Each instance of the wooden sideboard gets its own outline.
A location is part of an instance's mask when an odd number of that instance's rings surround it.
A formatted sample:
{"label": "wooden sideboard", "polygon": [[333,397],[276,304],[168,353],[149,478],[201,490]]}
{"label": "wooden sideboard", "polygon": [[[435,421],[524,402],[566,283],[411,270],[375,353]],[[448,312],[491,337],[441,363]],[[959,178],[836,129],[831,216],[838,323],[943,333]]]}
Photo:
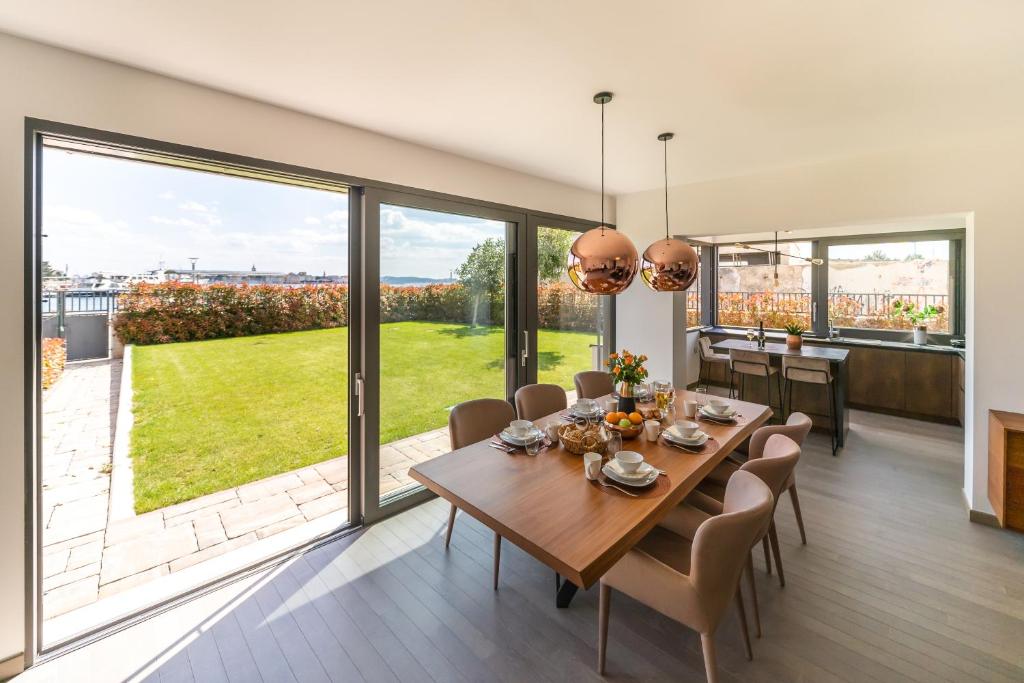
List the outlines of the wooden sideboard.
{"label": "wooden sideboard", "polygon": [[989,459],[988,494],[1000,526],[1024,532],[1024,415],[1002,411],[991,410],[989,418]]}

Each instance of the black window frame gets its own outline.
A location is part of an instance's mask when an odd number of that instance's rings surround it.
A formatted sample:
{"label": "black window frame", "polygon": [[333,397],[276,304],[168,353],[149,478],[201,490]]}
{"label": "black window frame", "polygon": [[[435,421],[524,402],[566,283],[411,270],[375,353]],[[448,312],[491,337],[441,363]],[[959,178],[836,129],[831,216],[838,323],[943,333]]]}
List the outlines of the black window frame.
{"label": "black window frame", "polygon": [[[798,242],[810,242],[812,246],[811,257],[823,259],[822,265],[813,267],[811,301],[812,333],[818,337],[827,337],[829,328],[828,307],[829,283],[829,246],[865,245],[917,241],[948,241],[950,258],[951,328],[949,332],[929,333],[930,343],[949,344],[951,339],[964,337],[966,330],[966,269],[965,248],[966,230],[962,228],[950,229],[843,235],[810,238],[795,236],[779,240],[779,244]],[[702,249],[702,285],[704,293],[702,316],[707,314],[707,324],[729,330],[741,329],[735,326],[718,325],[718,295],[717,291],[719,248],[725,244],[716,244],[713,249]],[[912,330],[891,330],[872,328],[836,327],[842,337],[900,342],[911,341]],[[747,241],[746,243],[763,248],[771,248],[774,240]],[[704,286],[704,276],[711,280],[710,286]]]}

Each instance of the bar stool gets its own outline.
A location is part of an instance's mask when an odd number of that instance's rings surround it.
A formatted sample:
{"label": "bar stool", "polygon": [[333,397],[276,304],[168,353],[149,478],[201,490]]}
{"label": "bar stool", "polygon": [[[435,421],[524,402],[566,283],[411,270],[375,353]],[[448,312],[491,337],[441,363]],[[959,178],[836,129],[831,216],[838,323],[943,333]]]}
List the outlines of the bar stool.
{"label": "bar stool", "polygon": [[833,457],[837,455],[839,432],[835,383],[831,374],[830,362],[824,359],[795,356],[783,356],[782,363],[782,374],[785,388],[783,397],[788,396],[788,403],[784,401],[784,414],[791,412],[792,396],[792,383],[799,382],[823,386],[826,391],[826,411],[830,421]]}
{"label": "bar stool", "polygon": [[718,353],[713,351],[711,347],[711,340],[707,337],[698,337],[698,346],[700,357],[700,366],[697,385],[699,387],[703,378],[705,389],[709,388],[709,372],[711,365],[716,363],[721,364],[728,368],[730,359],[727,354]]}
{"label": "bar stool", "polygon": [[766,379],[769,407],[773,409],[771,398],[772,377],[775,377],[779,400],[779,413],[783,414],[783,392],[780,374],[777,369],[770,364],[770,358],[768,352],[737,349],[730,349],[729,353],[730,371],[730,398],[734,398],[734,391],[735,375],[740,375],[740,384],[737,388],[738,398],[743,401],[746,376],[759,377]]}

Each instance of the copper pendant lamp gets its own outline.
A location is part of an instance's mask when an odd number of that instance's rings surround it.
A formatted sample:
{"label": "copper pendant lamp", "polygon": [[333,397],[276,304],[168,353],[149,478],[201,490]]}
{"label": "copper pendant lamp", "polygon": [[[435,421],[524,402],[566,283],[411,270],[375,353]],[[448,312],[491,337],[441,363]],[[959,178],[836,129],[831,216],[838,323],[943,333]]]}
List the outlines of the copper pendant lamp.
{"label": "copper pendant lamp", "polygon": [[665,238],[652,243],[644,252],[641,268],[641,276],[646,285],[653,290],[660,292],[683,291],[689,288],[698,276],[698,255],[691,245],[682,240],[670,237],[669,230],[667,152],[667,142],[674,137],[674,133],[663,133],[658,136],[658,140],[664,143],[665,208]]}
{"label": "copper pendant lamp", "polygon": [[604,295],[616,294],[625,290],[635,277],[638,266],[638,257],[636,249],[628,237],[604,224],[604,105],[611,101],[613,96],[610,92],[600,92],[594,96],[594,102],[601,105],[601,225],[586,232],[576,239],[567,255],[567,266],[569,278],[578,289],[588,293]]}

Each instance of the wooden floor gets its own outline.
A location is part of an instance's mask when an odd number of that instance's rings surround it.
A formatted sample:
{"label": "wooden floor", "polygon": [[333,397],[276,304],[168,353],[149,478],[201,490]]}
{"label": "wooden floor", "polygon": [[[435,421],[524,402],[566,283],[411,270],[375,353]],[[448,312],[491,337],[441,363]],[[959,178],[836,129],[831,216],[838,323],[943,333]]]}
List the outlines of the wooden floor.
{"label": "wooden floor", "polygon": [[[17,680],[282,681],[478,681],[595,680],[596,590],[580,593],[569,610],[555,609],[553,573],[506,543],[499,592],[491,590],[491,532],[460,514],[449,553],[442,546],[448,505],[437,499],[341,541],[322,547],[270,572],[227,587],[33,669]],[[725,621],[718,634],[723,681],[1024,681],[1024,537],[967,522],[961,497],[962,435],[960,429],[854,412],[849,443],[838,459],[829,454],[827,437],[812,434],[798,469],[798,483],[810,544],[801,547],[788,498],[781,501],[777,514],[787,581],[785,590],[764,573],[760,556],[756,560],[765,637],[754,641],[755,661],[744,660],[735,618]],[[696,635],[619,594],[613,594],[607,679],[703,681],[699,641]]]}

